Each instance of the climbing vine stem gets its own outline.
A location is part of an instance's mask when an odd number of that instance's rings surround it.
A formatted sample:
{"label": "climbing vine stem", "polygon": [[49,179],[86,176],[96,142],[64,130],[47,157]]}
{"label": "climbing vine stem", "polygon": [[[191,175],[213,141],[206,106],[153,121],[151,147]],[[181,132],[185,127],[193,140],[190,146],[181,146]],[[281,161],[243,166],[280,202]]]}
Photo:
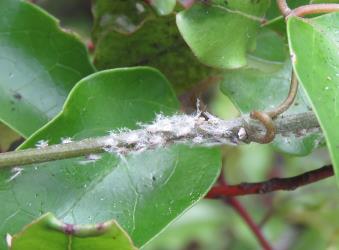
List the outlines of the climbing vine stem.
{"label": "climbing vine stem", "polygon": [[286,1],[287,0],[277,0],[277,4],[281,13],[282,13],[282,15],[286,17],[286,16],[290,14],[291,10],[288,5]]}
{"label": "climbing vine stem", "polygon": [[255,141],[262,144],[266,144],[272,142],[275,137],[276,131],[275,124],[274,124],[272,119],[276,118],[279,115],[286,111],[293,103],[297,94],[298,88],[298,81],[295,74],[293,70],[292,71],[291,78],[291,82],[289,92],[287,97],[278,107],[271,111],[265,112],[256,111],[252,111],[250,115],[251,118],[259,121],[265,126],[266,130],[265,134],[263,135],[257,136],[254,141]]}
{"label": "climbing vine stem", "polygon": [[[251,118],[259,121],[265,126],[266,130],[265,134],[260,136],[256,138],[256,142],[264,144],[269,143],[274,140],[275,136],[275,126],[272,119],[276,118],[279,115],[286,111],[293,103],[297,94],[298,86],[298,81],[295,74],[293,70],[292,71],[290,89],[287,97],[284,102],[275,109],[271,111],[267,112],[256,111],[252,111],[250,115]],[[277,0],[277,4],[282,15],[287,19],[291,16],[299,16],[301,17],[310,14],[315,14],[333,12],[339,12],[339,4],[313,4],[301,6],[292,10],[289,7],[286,0]]]}
{"label": "climbing vine stem", "polygon": [[334,12],[339,12],[339,4],[311,4],[309,5],[301,6],[292,10],[287,17],[292,16],[297,16],[302,17],[306,15],[315,14],[327,13]]}
{"label": "climbing vine stem", "polygon": [[277,4],[280,11],[283,16],[287,18],[290,16],[297,16],[302,17],[306,15],[313,14],[317,14],[335,12],[339,12],[339,4],[332,4],[328,3],[320,4],[311,4],[298,7],[294,9],[290,9],[288,5],[286,0],[277,0]]}
{"label": "climbing vine stem", "polygon": [[298,81],[295,74],[293,70],[292,71],[291,78],[291,82],[289,92],[287,98],[275,109],[271,111],[267,112],[267,113],[272,119],[275,118],[279,115],[286,111],[293,103],[297,94],[298,88]]}
{"label": "climbing vine stem", "polygon": [[[105,152],[107,151],[114,154],[121,155],[132,153],[137,153],[143,150],[155,149],[174,144],[182,144],[208,146],[228,144],[234,145],[256,141],[257,136],[263,133],[263,127],[257,122],[245,116],[232,120],[225,121],[209,114],[209,119],[206,120],[197,115],[176,115],[169,117],[164,117],[157,119],[152,123],[147,125],[142,125],[140,129],[113,133],[112,135],[84,139],[80,141],[69,142],[65,144],[57,144],[40,148],[34,148],[4,153],[0,153],[0,168],[9,167],[13,167],[76,157]],[[275,120],[275,133],[283,135],[290,135],[301,136],[316,132],[320,130],[319,124],[313,112],[299,113],[301,114],[288,115]]]}

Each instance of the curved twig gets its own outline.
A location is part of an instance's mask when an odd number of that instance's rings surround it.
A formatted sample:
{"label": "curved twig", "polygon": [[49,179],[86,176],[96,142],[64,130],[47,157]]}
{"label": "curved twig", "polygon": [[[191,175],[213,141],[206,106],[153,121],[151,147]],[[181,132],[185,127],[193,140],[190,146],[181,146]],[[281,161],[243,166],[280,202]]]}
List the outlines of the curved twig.
{"label": "curved twig", "polygon": [[286,1],[287,0],[277,0],[277,4],[281,13],[282,13],[282,15],[286,17],[287,16],[290,14],[292,10],[289,7]]}
{"label": "curved twig", "polygon": [[339,4],[331,4],[327,3],[321,4],[311,4],[298,7],[294,9],[290,9],[286,1],[287,0],[277,0],[277,4],[282,15],[286,18],[290,16],[297,16],[302,17],[306,15],[313,14],[317,14],[335,12],[339,12]]}
{"label": "curved twig", "polygon": [[266,133],[264,136],[260,137],[256,137],[253,141],[263,144],[266,144],[272,142],[275,137],[276,129],[272,119],[276,118],[276,117],[284,112],[291,106],[294,101],[297,94],[298,86],[298,81],[295,74],[293,70],[292,69],[291,82],[289,92],[287,98],[275,109],[271,111],[266,112],[254,111],[251,112],[250,117],[259,121],[264,125],[266,129]]}
{"label": "curved twig", "polygon": [[291,78],[291,82],[289,92],[287,98],[275,109],[266,113],[273,119],[287,110],[293,103],[297,94],[298,88],[298,81],[295,74],[293,70],[292,71]]}
{"label": "curved twig", "polygon": [[297,16],[302,17],[306,15],[313,14],[317,14],[335,12],[339,12],[339,4],[309,4],[311,5],[306,5],[298,7],[294,9],[289,13],[288,13],[287,17],[292,16]]}
{"label": "curved twig", "polygon": [[253,111],[249,114],[251,118],[259,121],[265,126],[266,130],[265,135],[261,136],[257,136],[252,139],[254,141],[258,143],[265,144],[270,143],[275,138],[276,130],[275,126],[271,117],[267,113],[258,111]]}

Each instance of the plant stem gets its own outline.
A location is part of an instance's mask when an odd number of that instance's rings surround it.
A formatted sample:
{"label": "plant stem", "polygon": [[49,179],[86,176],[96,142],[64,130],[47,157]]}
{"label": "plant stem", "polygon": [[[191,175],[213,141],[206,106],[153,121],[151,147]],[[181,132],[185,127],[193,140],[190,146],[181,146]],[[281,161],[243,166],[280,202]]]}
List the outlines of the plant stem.
{"label": "plant stem", "polygon": [[233,197],[230,197],[224,200],[224,201],[230,205],[239,215],[244,220],[251,230],[258,240],[264,250],[271,250],[273,249],[262,233],[260,228],[259,227],[253,220],[250,215],[239,201]]}
{"label": "plant stem", "polygon": [[311,4],[309,5],[301,6],[292,10],[288,15],[289,16],[297,16],[302,17],[306,15],[313,14],[317,14],[335,12],[339,12],[339,4]]}
{"label": "plant stem", "polygon": [[304,173],[297,176],[292,177],[288,178],[274,178],[263,182],[253,183],[243,183],[236,185],[231,185],[227,186],[221,185],[214,186],[209,192],[206,197],[207,198],[225,197],[238,196],[258,194],[262,194],[282,190],[289,191],[294,190],[302,186],[310,184],[324,179],[330,177],[334,175],[332,164],[321,168]]}
{"label": "plant stem", "polygon": [[266,130],[266,131],[265,135],[261,135],[253,139],[254,141],[262,144],[266,144],[269,143],[274,140],[276,133],[276,129],[272,119],[276,118],[279,115],[286,111],[293,103],[297,94],[298,88],[298,81],[295,74],[293,70],[292,70],[290,87],[289,92],[287,97],[278,107],[271,111],[265,112],[257,111],[253,111],[249,114],[251,118],[259,121],[265,126]]}
{"label": "plant stem", "polygon": [[[141,151],[140,144],[143,150],[153,149],[170,145],[175,143],[206,146],[211,145],[216,145],[248,143],[253,141],[265,130],[260,123],[245,116],[229,121],[222,120],[209,114],[210,119],[205,121],[202,117],[183,115],[176,115],[159,119],[148,125],[143,125],[141,129],[114,134],[110,136],[91,138],[65,144],[60,144],[39,148],[21,150],[3,153],[0,154],[0,168],[20,166],[81,156],[103,152],[108,150],[113,153],[120,154],[126,154]],[[309,134],[320,130],[319,124],[313,112],[306,112],[294,115],[282,116],[275,120],[276,133],[284,136],[293,134],[297,136]],[[198,137],[200,140],[193,140]]]}
{"label": "plant stem", "polygon": [[297,16],[302,17],[306,15],[313,14],[327,13],[334,12],[339,12],[339,4],[326,4],[328,3],[320,4],[311,4],[298,7],[292,10],[289,7],[286,1],[287,0],[277,0],[277,4],[282,15],[287,18],[287,17],[292,16]]}
{"label": "plant stem", "polygon": [[332,164],[318,169],[301,174],[301,175],[289,178],[274,178],[270,180],[264,182],[256,183],[244,183],[237,185],[227,185],[226,181],[223,178],[224,174],[222,172],[219,178],[218,185],[212,188],[207,195],[206,198],[221,198],[225,203],[230,205],[243,219],[250,228],[260,243],[263,249],[273,249],[265,238],[260,228],[253,220],[250,215],[242,204],[233,196],[237,196],[253,194],[261,194],[275,191],[280,190],[294,190],[299,187],[305,185],[310,184],[315,182],[329,177],[334,175]]}
{"label": "plant stem", "polygon": [[39,163],[44,162],[70,158],[103,152],[103,148],[106,144],[108,137],[92,138],[81,140],[81,141],[64,144],[58,144],[49,146],[42,148],[38,148],[21,150],[4,153],[0,154],[0,167],[17,166],[27,165],[35,163]]}
{"label": "plant stem", "polygon": [[282,13],[282,15],[286,17],[287,16],[290,14],[291,10],[288,5],[286,1],[287,0],[277,0],[277,4],[281,13]]}
{"label": "plant stem", "polygon": [[298,88],[298,81],[293,69],[292,70],[291,77],[291,81],[288,95],[287,97],[278,107],[271,111],[267,112],[267,113],[272,119],[277,117],[279,115],[286,111],[293,103],[297,94]]}
{"label": "plant stem", "polygon": [[[224,197],[223,200],[224,203],[230,205],[239,215],[245,222],[249,227],[258,240],[264,250],[271,250],[273,249],[265,238],[260,228],[254,221],[243,205],[234,197]],[[225,188],[229,187],[228,186],[226,179],[224,178],[224,174],[223,170],[222,170],[218,180],[219,185]]]}
{"label": "plant stem", "polygon": [[267,113],[258,111],[253,111],[250,113],[250,117],[261,122],[263,126],[265,126],[266,131],[264,135],[258,135],[255,139],[254,137],[254,141],[258,143],[265,144],[269,143],[274,140],[276,133],[276,128],[274,123],[272,119]]}

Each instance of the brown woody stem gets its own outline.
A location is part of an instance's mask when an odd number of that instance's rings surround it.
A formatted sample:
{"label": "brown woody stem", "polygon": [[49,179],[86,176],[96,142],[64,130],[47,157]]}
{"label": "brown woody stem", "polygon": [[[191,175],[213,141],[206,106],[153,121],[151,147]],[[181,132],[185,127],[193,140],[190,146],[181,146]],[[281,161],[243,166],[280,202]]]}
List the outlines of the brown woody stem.
{"label": "brown woody stem", "polygon": [[302,186],[306,185],[325,179],[334,175],[334,173],[332,165],[328,165],[321,168],[304,173],[297,176],[286,178],[274,178],[263,182],[253,183],[243,183],[236,185],[231,185],[227,186],[221,185],[217,185],[212,188],[207,195],[206,198],[226,197],[235,196],[240,196],[247,195],[262,194],[281,190],[288,191],[294,190]]}

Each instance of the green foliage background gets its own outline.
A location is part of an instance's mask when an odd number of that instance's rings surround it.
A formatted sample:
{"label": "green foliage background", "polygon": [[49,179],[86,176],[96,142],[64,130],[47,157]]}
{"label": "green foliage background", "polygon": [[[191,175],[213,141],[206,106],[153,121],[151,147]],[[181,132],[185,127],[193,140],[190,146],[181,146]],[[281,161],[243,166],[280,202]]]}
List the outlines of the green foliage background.
{"label": "green foliage background", "polygon": [[[326,139],[319,133],[312,133],[305,137],[279,137],[270,145],[251,145],[234,148],[192,148],[180,145],[128,157],[124,159],[104,153],[98,162],[82,165],[83,158],[34,165],[19,173],[9,169],[0,171],[0,198],[4,205],[0,210],[0,235],[18,233],[23,227],[47,212],[53,212],[55,216],[69,223],[98,223],[115,218],[122,228],[114,227],[119,233],[119,240],[107,241],[107,246],[119,244],[120,249],[133,249],[129,236],[136,246],[146,250],[233,249],[258,249],[258,242],[239,216],[230,208],[216,201],[202,199],[216,179],[222,166],[229,184],[261,181],[276,176],[293,176],[332,162],[337,173],[339,154],[337,126],[339,110],[337,99],[339,95],[338,13],[308,19],[290,18],[286,26],[278,11],[274,1],[230,0],[226,2],[215,0],[207,4],[198,3],[186,11],[172,0],[154,1],[149,5],[140,0],[114,1],[105,0],[87,1],[36,1],[38,6],[15,0],[0,0],[0,151],[12,149],[26,139],[21,148],[33,147],[41,139],[57,145],[62,137],[82,138],[107,134],[109,130],[124,128],[135,129],[138,122],[149,122],[159,113],[171,115],[182,110],[194,109],[196,94],[204,83],[214,79],[213,84],[207,84],[202,97],[211,113],[228,120],[254,109],[272,108],[281,102],[288,90],[290,73],[293,66],[301,84],[296,102],[287,113],[298,113],[314,109],[321,124]],[[339,244],[338,229],[339,196],[335,179],[332,178],[295,191],[239,198],[262,229],[265,236],[277,249],[285,245],[287,249],[337,249]],[[29,239],[40,234],[49,222],[43,220],[32,224],[14,238],[13,249],[22,249],[21,244],[29,246]],[[51,240],[64,247],[65,239],[49,230]],[[88,53],[85,44],[93,42],[95,47],[94,53]],[[304,1],[288,1],[292,8],[309,2]],[[54,18],[48,12],[60,19],[62,30]],[[7,249],[3,240],[0,249]],[[313,2],[339,2],[334,0]],[[325,139],[329,151],[323,146]],[[81,244],[71,249],[81,249]]]}

